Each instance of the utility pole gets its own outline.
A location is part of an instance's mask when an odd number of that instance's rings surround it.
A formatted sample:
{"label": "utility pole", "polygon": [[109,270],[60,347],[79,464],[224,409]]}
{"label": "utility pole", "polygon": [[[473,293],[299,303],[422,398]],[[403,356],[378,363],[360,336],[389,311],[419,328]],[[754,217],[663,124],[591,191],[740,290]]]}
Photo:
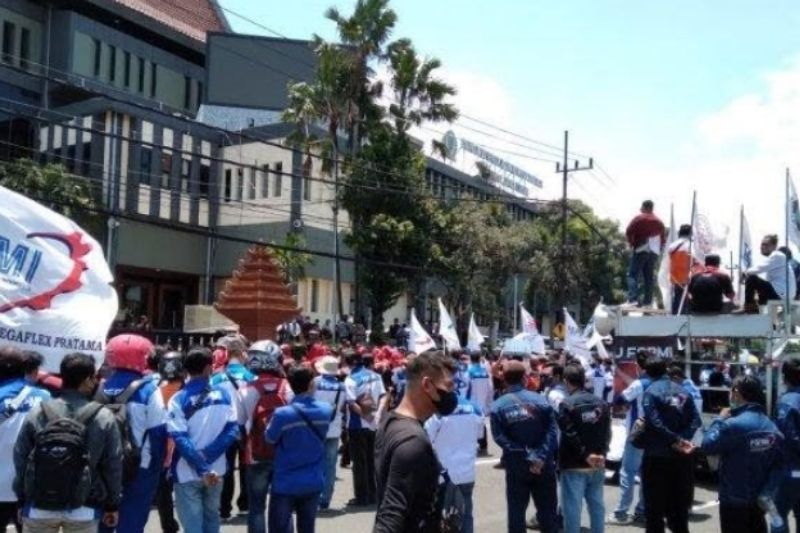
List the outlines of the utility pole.
{"label": "utility pole", "polygon": [[566,300],[567,252],[568,188],[569,173],[593,169],[593,159],[589,158],[588,166],[580,166],[579,160],[575,159],[572,167],[570,167],[569,156],[569,130],[564,131],[564,140],[563,163],[556,163],[556,173],[562,173],[563,177],[563,187],[561,213],[561,249],[559,265],[556,273],[556,277],[559,291],[558,308],[557,312],[560,312],[567,304]]}

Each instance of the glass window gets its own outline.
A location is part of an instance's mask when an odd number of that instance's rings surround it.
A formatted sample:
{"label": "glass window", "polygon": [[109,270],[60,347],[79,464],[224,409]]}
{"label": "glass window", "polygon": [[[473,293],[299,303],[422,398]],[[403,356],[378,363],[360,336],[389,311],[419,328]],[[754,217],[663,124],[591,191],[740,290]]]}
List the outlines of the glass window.
{"label": "glass window", "polygon": [[182,159],[180,191],[184,193],[188,193],[190,189],[191,165],[191,160]]}
{"label": "glass window", "polygon": [[312,183],[310,177],[306,171],[304,171],[303,184],[303,199],[306,201],[310,201],[312,196],[312,190],[311,192]]}
{"label": "glass window", "polygon": [[257,176],[257,167],[250,167],[250,179],[248,185],[248,198],[252,200],[256,198]]}
{"label": "glass window", "polygon": [[145,87],[145,62],[144,58],[138,57],[138,93],[144,93]]}
{"label": "glass window", "polygon": [[245,197],[243,195],[244,189],[244,175],[243,168],[239,167],[237,170],[237,178],[238,176],[237,185],[237,193],[235,199],[237,200],[241,200]]}
{"label": "glass window", "polygon": [[210,166],[206,164],[201,164],[199,172],[199,195],[204,198],[208,198],[209,193],[210,177]]}
{"label": "glass window", "polygon": [[151,71],[150,98],[156,98],[157,82],[157,66],[154,62],[151,65]]}
{"label": "glass window", "polygon": [[191,109],[191,105],[192,99],[191,100],[192,92],[192,79],[188,76],[184,76],[184,106],[183,104],[184,109]]}
{"label": "glass window", "polygon": [[172,161],[173,157],[171,153],[162,153],[161,160],[161,171],[161,189],[170,189],[170,181],[172,165]]}
{"label": "glass window", "polygon": [[29,68],[30,55],[31,53],[30,46],[30,39],[31,37],[30,30],[26,28],[21,28],[20,43],[20,67],[26,70]]}
{"label": "glass window", "polygon": [[124,53],[124,87],[129,88],[131,79],[131,56],[130,52],[126,51]]}
{"label": "glass window", "polygon": [[94,78],[100,78],[101,68],[102,44],[98,39],[93,39],[94,53],[94,61],[93,68]]}
{"label": "glass window", "polygon": [[198,108],[203,102],[203,93],[204,87],[203,82],[198,81],[197,84],[197,102]]}
{"label": "glass window", "polygon": [[317,279],[313,279],[311,285],[311,312],[318,313],[319,301],[319,284]]}
{"label": "glass window", "polygon": [[110,56],[109,63],[109,80],[111,83],[115,82],[116,76],[116,48],[113,46],[109,46],[109,52]]}
{"label": "glass window", "polygon": [[67,156],[66,165],[67,169],[70,173],[74,173],[76,169],[76,145],[69,145],[67,149]]}
{"label": "glass window", "polygon": [[263,198],[268,198],[269,194],[270,166],[267,164],[262,166],[262,172],[261,187],[260,196]]}
{"label": "glass window", "polygon": [[224,202],[231,202],[232,186],[232,169],[225,169],[224,186]]}
{"label": "glass window", "polygon": [[152,166],[152,158],[153,154],[152,149],[148,146],[140,146],[140,155],[139,176],[138,174],[139,183],[149,185]]}
{"label": "glass window", "polygon": [[280,197],[282,193],[283,166],[282,162],[277,162],[274,166],[275,179],[274,190],[274,197]]}
{"label": "glass window", "polygon": [[90,170],[92,153],[91,142],[84,142],[82,148],[82,154],[83,173],[86,177],[90,174]]}
{"label": "glass window", "polygon": [[3,62],[10,63],[14,63],[16,32],[16,25],[10,22],[6,21],[3,24],[2,51],[2,56]]}

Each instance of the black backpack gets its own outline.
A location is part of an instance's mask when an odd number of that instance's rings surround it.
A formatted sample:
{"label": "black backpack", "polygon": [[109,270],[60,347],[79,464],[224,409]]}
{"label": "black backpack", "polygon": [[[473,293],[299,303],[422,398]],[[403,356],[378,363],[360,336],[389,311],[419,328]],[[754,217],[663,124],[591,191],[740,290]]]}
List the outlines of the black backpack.
{"label": "black backpack", "polygon": [[92,481],[86,437],[86,428],[102,407],[99,403],[90,402],[75,413],[58,414],[52,401],[42,403],[42,411],[45,417],[45,426],[35,435],[35,445],[30,454],[26,469],[24,490],[26,497],[35,507],[46,510],[59,511],[78,508],[86,503],[91,491]]}
{"label": "black backpack", "polygon": [[460,489],[452,482],[447,471],[443,469],[441,474],[442,480],[437,489],[435,508],[438,522],[438,527],[437,531],[441,533],[459,533],[462,527],[465,515],[466,502]]}
{"label": "black backpack", "polygon": [[143,379],[132,381],[120,394],[112,397],[106,394],[102,389],[98,389],[94,399],[112,412],[120,433],[122,453],[123,477],[123,486],[128,485],[137,475],[140,467],[141,459],[141,451],[137,445],[131,429],[127,414],[127,403],[138,390],[147,382]]}

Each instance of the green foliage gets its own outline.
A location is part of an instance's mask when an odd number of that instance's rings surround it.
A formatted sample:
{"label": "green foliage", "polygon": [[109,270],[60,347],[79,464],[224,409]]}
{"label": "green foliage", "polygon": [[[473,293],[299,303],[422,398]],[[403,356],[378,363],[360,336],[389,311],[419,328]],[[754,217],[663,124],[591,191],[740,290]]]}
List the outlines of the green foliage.
{"label": "green foliage", "polygon": [[30,159],[19,159],[13,161],[0,163],[0,185],[18,192],[71,219],[84,229],[96,236],[101,235],[103,230],[103,220],[101,216],[90,211],[98,208],[93,186],[87,178],[68,173],[61,164],[42,165]]}
{"label": "green foliage", "polygon": [[[292,285],[305,276],[305,269],[313,263],[312,255],[298,250],[306,249],[306,241],[303,235],[295,232],[291,232],[286,234],[282,245],[288,248],[294,248],[294,250],[288,249],[272,248],[270,252],[278,264],[284,276],[286,283]],[[274,242],[270,244],[278,244]]]}

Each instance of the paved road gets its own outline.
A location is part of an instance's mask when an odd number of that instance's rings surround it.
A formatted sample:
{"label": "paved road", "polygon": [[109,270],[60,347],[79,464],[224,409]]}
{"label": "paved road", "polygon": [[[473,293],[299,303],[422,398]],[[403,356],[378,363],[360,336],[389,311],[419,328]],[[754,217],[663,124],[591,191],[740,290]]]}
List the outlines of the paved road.
{"label": "paved road", "polygon": [[[493,448],[490,452],[495,456],[479,460],[474,500],[476,527],[476,532],[500,533],[505,531],[506,525],[503,469],[495,469],[497,449]],[[359,509],[317,519],[317,533],[370,533],[374,517],[374,509]],[[691,532],[706,533],[714,533],[719,530],[715,486],[698,484],[695,495],[696,501],[695,514],[690,525]],[[343,509],[346,501],[352,497],[352,477],[349,469],[339,469],[337,482],[332,508]],[[222,531],[228,533],[242,533],[246,531],[245,519],[239,516],[223,526]],[[607,509],[611,509],[618,499],[619,489],[613,485],[606,485],[605,498]],[[621,527],[609,526],[605,529],[608,533],[645,531],[643,527],[631,526]],[[160,533],[160,529],[157,514],[153,512],[146,533]],[[583,524],[588,532],[588,516],[584,510]]]}

